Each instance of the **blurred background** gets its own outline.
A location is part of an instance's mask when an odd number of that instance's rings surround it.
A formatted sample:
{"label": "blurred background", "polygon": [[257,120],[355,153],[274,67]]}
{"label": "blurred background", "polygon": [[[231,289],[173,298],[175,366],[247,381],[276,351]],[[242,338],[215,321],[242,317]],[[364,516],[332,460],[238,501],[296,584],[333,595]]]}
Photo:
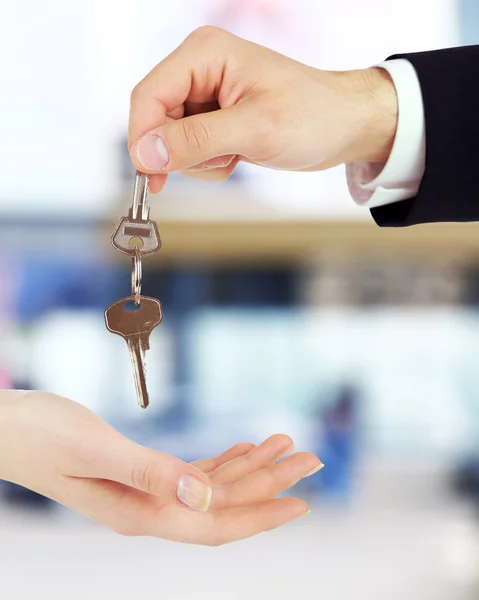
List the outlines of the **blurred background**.
{"label": "blurred background", "polygon": [[120,538],[21,488],[0,482],[0,599],[55,599],[166,598],[246,598],[466,600],[479,599],[479,237],[476,225],[432,225],[403,230],[381,230],[374,225],[368,211],[356,207],[347,192],[343,167],[321,174],[295,174],[263,171],[243,164],[224,185],[202,184],[172,175],[162,195],[151,197],[152,215],[158,222],[164,248],[144,261],[143,293],[161,299],[165,321],[154,333],[147,357],[151,407],[144,413],[137,406],[125,342],[104,329],[103,308],[130,292],[130,260],[111,249],[108,237],[130,203],[134,176],[125,145],[130,91],[137,82],[196,27],[207,24],[220,26],[312,65],[330,69],[362,68],[381,61],[392,53],[479,43],[479,4],[473,0],[362,0],[99,0],[2,0],[0,48],[3,56],[0,89],[0,388],[45,389],[80,401],[134,440],[190,460],[216,454],[238,441],[258,442],[275,431],[291,434],[300,448],[318,453],[327,468],[299,485],[294,492],[312,503],[313,515],[277,531],[221,549],[187,547],[156,540]]}

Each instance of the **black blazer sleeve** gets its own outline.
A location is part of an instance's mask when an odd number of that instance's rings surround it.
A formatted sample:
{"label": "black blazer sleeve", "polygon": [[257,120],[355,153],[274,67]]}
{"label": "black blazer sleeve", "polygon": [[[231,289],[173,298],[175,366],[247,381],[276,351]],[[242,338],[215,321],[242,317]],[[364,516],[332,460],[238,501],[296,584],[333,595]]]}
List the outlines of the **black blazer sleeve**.
{"label": "black blazer sleeve", "polygon": [[371,214],[379,226],[398,227],[430,222],[458,222],[479,221],[479,46],[470,46],[427,52],[397,55],[388,59],[405,58],[413,65],[417,73],[422,93],[425,118],[426,142],[425,172],[416,197],[403,201],[372,209]]}

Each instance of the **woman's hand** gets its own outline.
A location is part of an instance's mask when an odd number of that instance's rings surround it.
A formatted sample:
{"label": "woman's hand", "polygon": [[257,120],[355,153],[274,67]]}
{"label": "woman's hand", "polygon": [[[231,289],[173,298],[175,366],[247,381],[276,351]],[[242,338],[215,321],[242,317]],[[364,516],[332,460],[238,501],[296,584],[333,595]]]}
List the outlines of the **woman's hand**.
{"label": "woman's hand", "polygon": [[249,443],[238,444],[216,458],[202,460],[190,465],[172,456],[139,445],[124,437],[83,406],[67,399],[43,392],[1,391],[0,396],[0,478],[19,484],[51,498],[124,535],[139,536],[153,536],[170,540],[207,545],[218,545],[248,537],[277,527],[308,512],[307,504],[298,499],[273,497],[322,467],[320,460],[310,453],[295,453],[278,464],[277,460],[294,449],[292,440],[286,435],[275,435],[256,447]]}
{"label": "woman's hand", "polygon": [[134,89],[131,98],[129,133],[129,149],[136,168],[150,175],[150,191],[159,192],[169,172],[180,171],[197,178],[209,180],[224,180],[231,174],[239,160],[275,169],[298,171],[313,171],[355,161],[385,162],[392,146],[397,122],[397,100],[394,86],[385,70],[377,68],[354,71],[332,72],[315,69],[214,27],[202,27],[193,33],[171,54],[156,66]]}

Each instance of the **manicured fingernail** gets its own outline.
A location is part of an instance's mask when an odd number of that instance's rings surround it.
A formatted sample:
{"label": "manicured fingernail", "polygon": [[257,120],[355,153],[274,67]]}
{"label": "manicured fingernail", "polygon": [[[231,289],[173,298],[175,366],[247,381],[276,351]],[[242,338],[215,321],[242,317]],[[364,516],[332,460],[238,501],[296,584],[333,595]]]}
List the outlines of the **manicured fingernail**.
{"label": "manicured fingernail", "polygon": [[309,515],[311,512],[311,511],[308,507],[308,509],[300,514],[293,518],[293,520],[298,519],[305,516]]}
{"label": "manicured fingernail", "polygon": [[294,444],[292,444],[282,452],[279,458],[283,458],[286,457],[292,453],[296,448],[296,444],[292,443]]}
{"label": "manicured fingernail", "polygon": [[160,136],[152,134],[148,134],[139,141],[137,148],[137,154],[140,161],[147,170],[159,170],[165,167],[169,161],[169,155],[168,150],[164,141]]}
{"label": "manicured fingernail", "polygon": [[317,466],[305,475],[304,474],[303,478],[306,478],[316,473],[323,468],[324,468],[324,464],[320,462]]}
{"label": "manicured fingernail", "polygon": [[207,511],[211,502],[212,494],[212,488],[203,482],[193,476],[185,475],[180,478],[177,487],[177,496],[178,500],[193,510],[202,511]]}

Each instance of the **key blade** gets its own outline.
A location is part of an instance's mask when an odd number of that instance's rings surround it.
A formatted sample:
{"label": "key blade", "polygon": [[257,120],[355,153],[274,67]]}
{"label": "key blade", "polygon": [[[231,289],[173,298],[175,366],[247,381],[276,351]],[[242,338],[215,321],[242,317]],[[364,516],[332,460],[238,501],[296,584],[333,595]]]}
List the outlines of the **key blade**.
{"label": "key blade", "polygon": [[149,211],[147,203],[148,187],[148,176],[145,174],[137,171],[136,174],[131,213],[132,218],[135,222],[139,220],[147,221],[149,216]]}
{"label": "key blade", "polygon": [[136,391],[138,403],[141,408],[146,409],[149,404],[149,398],[146,381],[145,350],[144,352],[142,341],[136,338],[137,339],[128,338],[127,342],[130,356]]}

